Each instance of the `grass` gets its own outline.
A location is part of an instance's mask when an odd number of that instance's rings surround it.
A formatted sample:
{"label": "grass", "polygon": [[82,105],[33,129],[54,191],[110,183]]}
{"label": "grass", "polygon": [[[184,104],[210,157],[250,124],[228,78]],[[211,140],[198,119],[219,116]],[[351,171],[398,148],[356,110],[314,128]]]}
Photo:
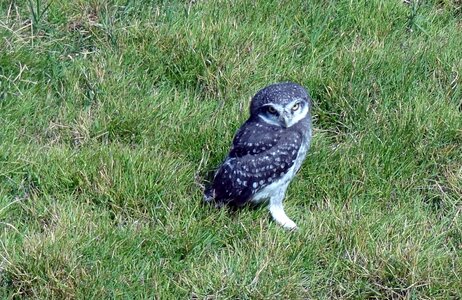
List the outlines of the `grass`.
{"label": "grass", "polygon": [[[461,1],[174,1],[63,1],[1,1],[0,13],[0,298],[30,298],[295,299],[369,298],[390,299],[457,299],[462,298],[462,29]],[[308,159],[287,192],[286,211],[300,227],[299,232],[287,233],[271,221],[265,207],[231,213],[202,205],[197,182],[221,162],[240,123],[247,118],[249,98],[266,84],[289,80],[298,82],[310,89],[314,101],[315,135]]]}

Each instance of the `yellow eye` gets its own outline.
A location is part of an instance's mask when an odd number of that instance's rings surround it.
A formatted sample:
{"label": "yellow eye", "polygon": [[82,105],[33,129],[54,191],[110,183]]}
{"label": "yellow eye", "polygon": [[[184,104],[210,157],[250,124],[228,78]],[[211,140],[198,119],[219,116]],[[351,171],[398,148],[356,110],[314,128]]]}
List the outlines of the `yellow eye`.
{"label": "yellow eye", "polygon": [[296,103],[292,108],[293,111],[295,111],[299,109],[300,105],[300,103]]}
{"label": "yellow eye", "polygon": [[276,113],[276,109],[274,107],[270,106],[268,106],[268,112],[272,113],[270,114],[275,114]]}

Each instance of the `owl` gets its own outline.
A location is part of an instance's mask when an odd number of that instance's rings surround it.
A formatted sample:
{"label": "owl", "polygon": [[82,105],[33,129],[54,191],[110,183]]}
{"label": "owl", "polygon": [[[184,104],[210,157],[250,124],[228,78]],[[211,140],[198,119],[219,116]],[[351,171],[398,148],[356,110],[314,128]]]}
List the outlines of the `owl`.
{"label": "owl", "polygon": [[226,204],[234,206],[241,206],[248,203],[255,203],[268,202],[269,210],[275,222],[287,229],[296,229],[296,225],[286,214],[283,207],[283,201],[288,186],[301,166],[309,148],[312,134],[311,99],[307,91],[301,86],[295,83],[285,82],[270,85],[258,91],[251,101],[250,106],[250,117],[238,130],[235,136],[229,153],[224,161],[217,170],[210,185],[205,189],[204,198],[206,202],[213,202],[219,206]]}

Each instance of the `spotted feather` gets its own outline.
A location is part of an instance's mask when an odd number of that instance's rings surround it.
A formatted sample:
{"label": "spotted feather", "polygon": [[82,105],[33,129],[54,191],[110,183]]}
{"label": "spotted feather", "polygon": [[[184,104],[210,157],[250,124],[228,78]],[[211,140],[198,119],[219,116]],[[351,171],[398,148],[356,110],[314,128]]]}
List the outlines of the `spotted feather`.
{"label": "spotted feather", "polygon": [[295,130],[287,131],[282,130],[274,126],[264,124],[262,125],[253,120],[249,120],[242,129],[239,130],[234,140],[232,149],[222,165],[216,172],[211,189],[216,201],[236,205],[242,205],[249,201],[251,197],[265,186],[278,180],[286,174],[288,170],[292,167],[296,159],[301,144],[293,142],[302,139],[301,133]]}

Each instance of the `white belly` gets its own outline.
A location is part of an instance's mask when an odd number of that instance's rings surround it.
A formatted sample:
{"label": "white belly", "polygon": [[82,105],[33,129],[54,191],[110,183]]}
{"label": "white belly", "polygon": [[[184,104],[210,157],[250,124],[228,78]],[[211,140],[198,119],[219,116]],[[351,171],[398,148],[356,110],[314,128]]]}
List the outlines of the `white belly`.
{"label": "white belly", "polygon": [[289,184],[301,166],[306,155],[309,145],[308,143],[303,143],[300,148],[295,161],[291,168],[287,172],[285,175],[278,180],[266,186],[255,194],[250,201],[254,203],[259,203],[268,200],[272,196],[281,193],[285,193],[286,190]]}

